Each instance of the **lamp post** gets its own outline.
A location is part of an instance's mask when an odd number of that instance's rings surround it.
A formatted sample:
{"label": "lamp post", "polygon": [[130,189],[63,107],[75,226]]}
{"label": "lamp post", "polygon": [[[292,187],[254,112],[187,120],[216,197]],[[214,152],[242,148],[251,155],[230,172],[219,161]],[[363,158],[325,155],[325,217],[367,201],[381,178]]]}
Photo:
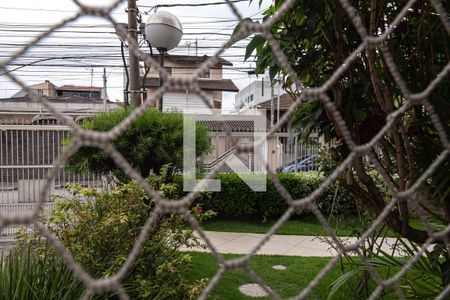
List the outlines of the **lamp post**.
{"label": "lamp post", "polygon": [[[183,30],[180,22],[176,16],[168,12],[162,11],[150,16],[146,22],[145,29],[146,38],[150,44],[158,50],[160,58],[160,62],[161,70],[164,66],[164,56],[166,52],[176,47],[179,43],[183,34]],[[162,112],[163,106],[163,96],[161,96],[158,105],[160,111]],[[163,81],[162,72],[159,73],[159,87],[163,86]]]}
{"label": "lamp post", "polygon": [[[137,15],[136,0],[128,0],[128,36],[129,40],[134,42],[129,44],[130,53],[129,58],[129,86],[130,90],[131,102],[138,107],[141,103],[140,89],[139,80],[139,59],[135,52],[137,47],[133,47],[138,44],[138,36],[137,19]],[[126,107],[128,104],[128,99],[123,99],[126,100],[124,103]]]}

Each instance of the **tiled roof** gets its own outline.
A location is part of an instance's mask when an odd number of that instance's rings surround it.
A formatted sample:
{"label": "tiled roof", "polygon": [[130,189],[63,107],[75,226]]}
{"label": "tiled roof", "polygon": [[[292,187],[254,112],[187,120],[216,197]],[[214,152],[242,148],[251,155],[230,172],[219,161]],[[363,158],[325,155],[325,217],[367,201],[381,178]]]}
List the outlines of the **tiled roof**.
{"label": "tiled roof", "polygon": [[[217,80],[205,79],[198,79],[198,83],[200,88],[203,90],[219,91],[238,92],[239,90],[232,80],[228,79]],[[152,77],[150,78],[146,78],[146,86],[149,87],[158,87],[159,85],[159,79],[157,78]]]}
{"label": "tiled roof", "polygon": [[57,87],[56,86],[56,90],[67,91],[85,91],[100,92],[102,88],[98,87],[88,86],[83,86],[67,85],[63,85],[65,86]]}
{"label": "tiled roof", "polygon": [[[103,99],[97,99],[87,98],[79,96],[57,97],[46,97],[44,96],[45,99],[50,102],[57,103],[80,103],[93,104],[91,103],[98,104],[103,104]],[[0,99],[0,102],[33,102],[33,100],[28,96],[24,96],[26,97],[10,98],[6,98]],[[108,101],[108,103],[112,103],[114,102]]]}
{"label": "tiled roof", "polygon": [[264,116],[233,115],[224,115],[200,114],[196,114],[191,116],[207,127],[209,131],[216,132],[223,132],[227,131],[236,132],[264,132],[268,129],[269,124]]}
{"label": "tiled roof", "polygon": [[[198,64],[203,62],[207,60],[207,59],[211,57],[206,55],[200,56],[199,56],[177,55],[173,55],[167,54],[163,58],[166,59],[182,64]],[[218,63],[215,65],[221,65],[232,66],[233,64],[229,61],[219,57],[218,59]],[[159,54],[155,54],[154,57],[155,59],[159,60]]]}
{"label": "tiled roof", "polygon": [[[287,110],[293,105],[295,101],[290,94],[284,94],[280,96],[280,110]],[[266,101],[258,104],[258,105],[260,108],[270,110],[271,108],[271,101],[269,100]],[[276,110],[278,104],[277,101],[277,97],[275,97],[274,100],[274,106]]]}

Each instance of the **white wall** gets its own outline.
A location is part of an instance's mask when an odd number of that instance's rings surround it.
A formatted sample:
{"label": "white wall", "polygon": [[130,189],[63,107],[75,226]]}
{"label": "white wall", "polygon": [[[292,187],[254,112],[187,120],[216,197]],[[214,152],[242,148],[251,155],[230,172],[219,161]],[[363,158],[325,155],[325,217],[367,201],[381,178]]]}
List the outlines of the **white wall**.
{"label": "white wall", "polygon": [[[169,93],[164,93],[163,102],[163,111],[169,111],[173,110],[182,111],[183,113],[196,114],[212,114],[210,108],[206,105],[201,97],[196,94],[188,93]],[[212,101],[212,94],[210,94],[210,98]]]}
{"label": "white wall", "polygon": [[[248,85],[237,93],[235,96],[235,108],[239,109],[244,107],[247,108],[257,105],[260,103],[267,101],[271,99],[272,91],[271,83],[269,77],[265,76],[267,77],[260,78]],[[275,97],[278,93],[278,85],[275,85],[273,91]]]}
{"label": "white wall", "polygon": [[[51,105],[59,111],[68,113],[73,112],[100,112],[105,110],[104,104],[98,103],[74,103],[68,102],[64,103],[58,102],[51,102]],[[36,112],[36,113],[48,111],[46,107],[39,103],[31,102],[16,102],[0,101],[0,111],[9,112]],[[114,109],[118,107],[118,104],[114,103],[107,103],[106,108],[108,110]]]}

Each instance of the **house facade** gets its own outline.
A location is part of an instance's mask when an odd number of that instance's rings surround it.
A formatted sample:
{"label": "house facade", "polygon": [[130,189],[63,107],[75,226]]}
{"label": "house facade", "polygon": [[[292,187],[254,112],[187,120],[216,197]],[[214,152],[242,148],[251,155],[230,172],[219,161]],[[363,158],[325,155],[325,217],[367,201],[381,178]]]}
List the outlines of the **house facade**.
{"label": "house facade", "polygon": [[[208,71],[201,75],[198,81],[199,86],[215,109],[222,109],[223,92],[238,92],[239,90],[231,80],[227,79],[223,79],[223,66],[232,66],[231,62],[220,58],[217,63],[213,66]],[[201,97],[187,88],[182,90],[171,90],[164,93],[163,100],[163,111],[177,110],[186,113],[196,114],[197,113],[210,113],[210,110]],[[166,55],[164,65],[166,71],[170,76],[177,77],[187,76],[194,73],[201,63],[205,62],[208,58],[207,56]],[[159,86],[159,75],[157,71],[152,69],[148,74],[145,81],[147,92],[146,99],[154,99],[157,90]],[[159,56],[154,56],[155,60],[159,60]]]}

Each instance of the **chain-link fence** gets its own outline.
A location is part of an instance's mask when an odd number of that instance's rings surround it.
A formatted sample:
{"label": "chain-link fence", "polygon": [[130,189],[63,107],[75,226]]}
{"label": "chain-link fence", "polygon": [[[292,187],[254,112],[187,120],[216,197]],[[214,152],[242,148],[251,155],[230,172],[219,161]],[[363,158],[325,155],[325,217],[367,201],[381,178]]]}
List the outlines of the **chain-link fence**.
{"label": "chain-link fence", "polygon": [[[0,227],[16,224],[33,224],[37,229],[57,251],[67,265],[85,285],[89,296],[115,290],[123,300],[128,297],[121,283],[137,258],[141,248],[159,215],[163,213],[185,214],[192,227],[204,241],[216,259],[220,267],[218,271],[201,294],[200,299],[206,299],[227,271],[241,269],[255,282],[259,284],[274,299],[281,299],[279,295],[264,282],[262,278],[249,267],[249,261],[270,238],[289,218],[296,211],[308,208],[314,214],[326,230],[339,252],[295,298],[302,299],[307,298],[314,288],[340,260],[345,255],[350,252],[356,253],[376,282],[377,287],[369,298],[378,298],[386,288],[393,288],[400,298],[405,298],[398,286],[400,278],[407,272],[431,244],[438,240],[448,245],[449,226],[438,232],[428,231],[429,237],[421,246],[415,256],[401,267],[398,272],[386,280],[382,280],[380,275],[368,262],[359,249],[366,239],[389,215],[392,208],[402,201],[414,201],[414,194],[448,156],[450,149],[450,144],[442,123],[427,98],[438,85],[450,72],[450,61],[445,66],[423,91],[416,93],[410,93],[398,70],[390,51],[384,48],[383,44],[403,21],[416,1],[412,0],[406,2],[393,21],[383,32],[371,37],[350,0],[340,0],[340,3],[359,35],[361,42],[328,79],[322,86],[302,89],[294,104],[268,134],[270,136],[291,118],[293,111],[310,99],[320,99],[331,113],[332,118],[350,151],[348,155],[313,193],[302,199],[294,199],[268,169],[269,178],[290,207],[247,255],[236,259],[225,259],[207,237],[197,220],[192,216],[188,208],[199,192],[193,192],[176,201],[161,197],[139,174],[111,144],[133,122],[161,96],[167,91],[188,88],[201,96],[207,105],[211,106],[211,102],[198,86],[197,79],[218,61],[219,56],[236,42],[252,33],[260,33],[267,41],[279,63],[298,87],[302,87],[301,81],[297,76],[270,30],[283,14],[289,11],[297,1],[289,0],[283,1],[277,13],[262,23],[255,23],[245,20],[231,1],[227,1],[237,18],[241,22],[240,31],[231,37],[216,54],[200,65],[192,76],[178,77],[169,77],[151,56],[138,50],[138,45],[128,39],[130,49],[148,65],[165,75],[164,85],[157,91],[155,98],[145,102],[113,129],[107,132],[94,132],[82,129],[79,125],[55,109],[45,98],[33,93],[19,77],[7,70],[8,65],[55,31],[84,16],[94,16],[108,21],[121,32],[122,37],[127,36],[126,29],[115,22],[109,13],[123,1],[117,0],[108,9],[84,5],[78,0],[72,0],[80,9],[75,15],[56,24],[46,32],[38,36],[25,47],[15,53],[0,65],[0,69],[14,82],[28,92],[33,101],[40,103],[69,128],[74,136],[73,142],[65,148],[48,173],[46,181],[40,190],[40,196],[33,211],[26,214],[1,214],[0,219]],[[156,202],[156,207],[148,219],[126,260],[116,274],[106,279],[95,279],[85,272],[67,251],[64,246],[37,218],[44,206],[51,183],[60,172],[60,168],[73,153],[82,146],[89,146],[104,149],[121,169],[131,178],[137,181]],[[388,67],[386,71],[391,74],[406,100],[402,105],[388,114],[384,126],[367,143],[360,145],[356,144],[341,114],[327,93],[330,88],[358,57],[371,48],[383,53]],[[385,184],[393,195],[367,231],[354,243],[344,245],[315,205],[315,199],[333,183],[352,163],[355,158],[368,155],[376,170],[380,173]],[[394,128],[399,119],[413,105],[421,104],[425,108],[438,134],[442,147],[441,153],[415,181],[401,191],[395,186],[378,161],[373,156],[372,149],[382,136]],[[450,21],[441,1],[433,0],[431,3],[444,26],[448,38],[450,34]],[[437,298],[446,299],[450,291],[448,284]],[[220,165],[217,165],[204,179],[212,179]],[[236,151],[247,150],[237,147]]]}

